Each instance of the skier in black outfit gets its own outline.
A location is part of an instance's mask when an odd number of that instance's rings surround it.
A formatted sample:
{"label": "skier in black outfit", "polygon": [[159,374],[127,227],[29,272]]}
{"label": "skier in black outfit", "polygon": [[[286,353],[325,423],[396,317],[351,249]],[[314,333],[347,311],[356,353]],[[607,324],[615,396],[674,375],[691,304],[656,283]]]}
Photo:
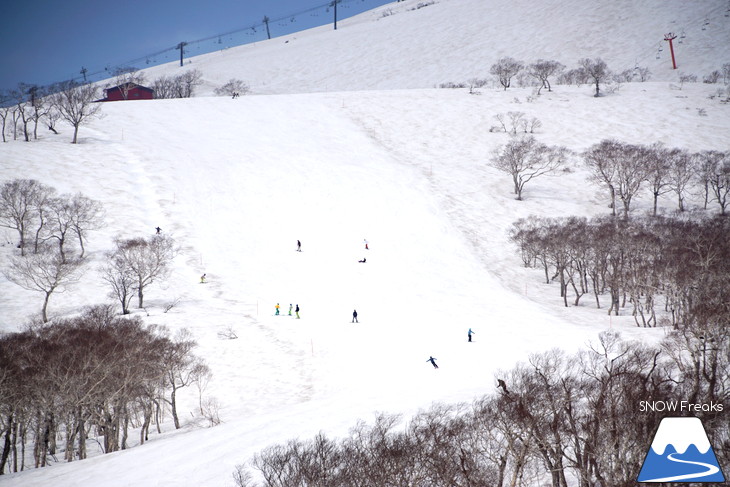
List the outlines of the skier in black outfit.
{"label": "skier in black outfit", "polygon": [[297,251],[301,252],[301,243],[298,239],[297,242]]}
{"label": "skier in black outfit", "polygon": [[439,368],[435,361],[436,359],[434,357],[430,356],[430,358],[426,361],[431,363],[435,369],[437,369]]}
{"label": "skier in black outfit", "polygon": [[358,319],[357,318],[358,315],[356,309],[355,311],[354,309],[352,317],[353,316],[352,322],[355,323],[355,322],[359,323]]}

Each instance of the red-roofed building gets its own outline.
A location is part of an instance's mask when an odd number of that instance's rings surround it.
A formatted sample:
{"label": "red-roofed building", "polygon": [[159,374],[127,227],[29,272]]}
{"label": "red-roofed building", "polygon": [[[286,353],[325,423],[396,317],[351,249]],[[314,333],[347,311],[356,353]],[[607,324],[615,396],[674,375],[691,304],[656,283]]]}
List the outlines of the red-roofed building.
{"label": "red-roofed building", "polygon": [[135,84],[130,82],[110,88],[106,89],[106,97],[99,101],[110,101],[133,100],[148,100],[154,98],[154,90],[150,88]]}

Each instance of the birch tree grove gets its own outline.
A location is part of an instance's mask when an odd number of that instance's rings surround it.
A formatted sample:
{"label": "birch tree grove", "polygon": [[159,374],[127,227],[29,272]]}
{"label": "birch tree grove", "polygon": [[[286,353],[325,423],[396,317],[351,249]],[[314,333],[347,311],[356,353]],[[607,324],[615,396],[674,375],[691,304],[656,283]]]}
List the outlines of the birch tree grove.
{"label": "birch tree grove", "polygon": [[140,443],[148,437],[150,424],[161,422],[164,410],[163,399],[169,391],[164,378],[171,365],[169,355],[173,349],[177,360],[205,365],[190,354],[190,348],[182,350],[152,325],[145,325],[140,318],[121,317],[109,306],[98,306],[89,309],[76,318],[55,321],[52,325],[35,326],[23,332],[0,335],[0,439],[0,475],[45,466],[59,457],[68,462],[87,458],[87,444],[92,441],[107,453],[129,448],[130,442],[129,431],[140,427]]}

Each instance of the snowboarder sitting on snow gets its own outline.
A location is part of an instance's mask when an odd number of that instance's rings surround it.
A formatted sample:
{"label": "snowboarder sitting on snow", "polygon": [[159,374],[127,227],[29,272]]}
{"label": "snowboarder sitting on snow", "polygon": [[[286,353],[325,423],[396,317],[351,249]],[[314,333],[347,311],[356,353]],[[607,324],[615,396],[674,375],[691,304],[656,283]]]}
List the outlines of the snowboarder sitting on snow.
{"label": "snowboarder sitting on snow", "polygon": [[435,369],[437,369],[439,368],[435,361],[436,359],[434,357],[430,356],[430,358],[426,361],[431,363]]}
{"label": "snowboarder sitting on snow", "polygon": [[360,263],[366,263],[366,258],[362,258],[364,259],[357,261]]}

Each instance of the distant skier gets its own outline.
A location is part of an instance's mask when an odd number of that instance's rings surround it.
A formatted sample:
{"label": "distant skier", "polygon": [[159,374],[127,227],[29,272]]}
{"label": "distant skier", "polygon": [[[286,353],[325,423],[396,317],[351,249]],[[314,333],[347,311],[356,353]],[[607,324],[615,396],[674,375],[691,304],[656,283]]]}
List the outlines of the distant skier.
{"label": "distant skier", "polygon": [[295,311],[296,317],[296,319],[300,319],[299,313],[300,309],[299,305],[297,303]]}
{"label": "distant skier", "polygon": [[156,226],[156,234],[160,234],[161,230],[162,229],[158,226],[157,228]]}
{"label": "distant skier", "polygon": [[364,259],[357,261],[360,263],[366,263],[366,258],[362,258]]}
{"label": "distant skier", "polygon": [[435,369],[437,369],[439,368],[435,361],[436,359],[434,357],[430,356],[430,358],[426,361],[431,363]]}
{"label": "distant skier", "polygon": [[204,273],[205,274],[201,275],[200,279],[200,283],[206,283],[206,274]]}
{"label": "distant skier", "polygon": [[365,247],[366,250],[370,249],[369,248],[367,239],[364,239]]}
{"label": "distant skier", "polygon": [[353,316],[352,323],[359,323],[358,319],[357,318],[358,314],[356,310],[354,310],[352,316]]}
{"label": "distant skier", "polygon": [[301,252],[301,243],[298,239],[297,241],[297,251],[300,252]]}
{"label": "distant skier", "polygon": [[292,316],[292,313],[293,305],[290,303],[288,314],[290,316]]}
{"label": "distant skier", "polygon": [[280,313],[280,306],[278,302],[275,307],[275,315],[277,315],[277,317]]}
{"label": "distant skier", "polygon": [[469,328],[468,333],[468,342],[472,342],[472,335],[476,333],[474,332],[473,332],[471,328]]}

